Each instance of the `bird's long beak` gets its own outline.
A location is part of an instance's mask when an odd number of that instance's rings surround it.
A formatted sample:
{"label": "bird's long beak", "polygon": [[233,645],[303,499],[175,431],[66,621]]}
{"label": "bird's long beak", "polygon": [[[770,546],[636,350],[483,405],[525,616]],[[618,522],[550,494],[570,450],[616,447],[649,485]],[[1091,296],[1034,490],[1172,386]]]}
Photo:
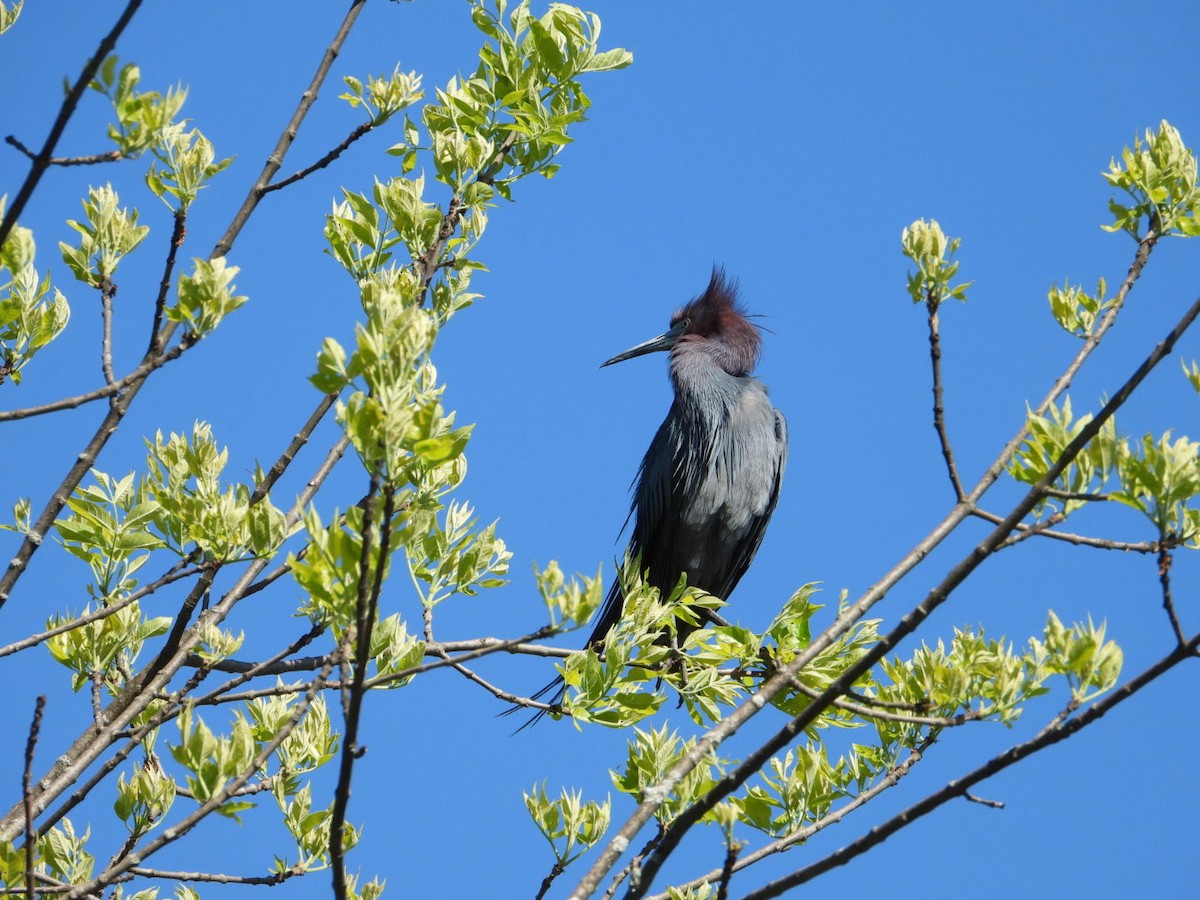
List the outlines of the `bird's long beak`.
{"label": "bird's long beak", "polygon": [[635,346],[613,357],[601,364],[603,367],[653,352],[668,351],[674,346],[687,327],[687,320],[682,320],[663,334]]}

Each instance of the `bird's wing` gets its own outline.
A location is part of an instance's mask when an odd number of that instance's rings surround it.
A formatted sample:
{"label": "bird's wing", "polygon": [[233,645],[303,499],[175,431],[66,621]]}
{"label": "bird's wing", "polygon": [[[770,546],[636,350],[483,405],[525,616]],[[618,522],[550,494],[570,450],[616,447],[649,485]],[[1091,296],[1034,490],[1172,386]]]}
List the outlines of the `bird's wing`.
{"label": "bird's wing", "polygon": [[707,464],[694,458],[695,447],[679,432],[681,419],[674,407],[658,430],[643,461],[635,496],[636,518],[630,547],[631,551],[640,555],[642,570],[648,572],[648,583],[658,588],[664,599],[671,593],[687,565],[685,554],[687,541],[683,539],[685,497],[684,492],[690,482],[686,471]]}
{"label": "bird's wing", "polygon": [[788,455],[788,436],[786,420],[778,409],[773,409],[774,442],[769,471],[769,490],[764,507],[751,517],[747,531],[735,550],[711,591],[714,595],[727,599],[749,567],[761,543],[768,524],[777,504]]}

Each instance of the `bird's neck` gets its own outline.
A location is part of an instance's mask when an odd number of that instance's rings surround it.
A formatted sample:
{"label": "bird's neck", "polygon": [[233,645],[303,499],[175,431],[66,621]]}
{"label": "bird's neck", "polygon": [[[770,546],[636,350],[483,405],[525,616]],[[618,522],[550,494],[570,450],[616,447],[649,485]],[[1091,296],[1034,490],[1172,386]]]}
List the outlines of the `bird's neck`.
{"label": "bird's neck", "polygon": [[730,407],[737,403],[743,392],[756,382],[752,377],[732,375],[708,357],[699,354],[671,359],[670,374],[675,394],[676,403],[684,413],[694,417],[722,419]]}

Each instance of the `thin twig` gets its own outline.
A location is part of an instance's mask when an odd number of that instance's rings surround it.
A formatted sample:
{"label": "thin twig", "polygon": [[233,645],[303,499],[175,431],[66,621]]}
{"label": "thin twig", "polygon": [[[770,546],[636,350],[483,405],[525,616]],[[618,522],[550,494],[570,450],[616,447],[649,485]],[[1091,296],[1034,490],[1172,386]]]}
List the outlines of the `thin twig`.
{"label": "thin twig", "polygon": [[152,681],[179,649],[192,614],[201,598],[207,594],[221,568],[221,562],[213,562],[206,565],[198,580],[182,603],[173,623],[172,628],[159,652],[146,669],[141,679],[143,683]]}
{"label": "thin twig", "polygon": [[1158,575],[1162,593],[1163,606],[1175,635],[1177,642],[1182,645],[1185,641],[1185,634],[1174,603],[1171,586],[1170,575],[1173,559],[1171,551],[1171,545],[1167,541],[1167,535],[1163,534],[1158,555]]}
{"label": "thin twig", "polygon": [[[527,655],[545,658],[567,658],[580,651],[525,642],[527,637],[518,638],[516,644],[511,640],[486,637],[469,640],[427,643],[425,655],[445,660],[451,665],[463,660],[498,651],[519,655]],[[190,656],[186,664],[191,667],[206,666],[215,671],[234,673],[253,672],[257,675],[271,676],[319,669],[326,662],[328,655],[318,655],[278,661],[255,662],[229,659],[214,661],[206,661]],[[468,651],[484,651],[467,655],[448,660],[449,654]],[[370,686],[377,686],[380,682],[372,678]],[[912,704],[895,704],[909,709]],[[260,583],[256,582],[246,593]]]}
{"label": "thin twig", "polygon": [[[249,500],[250,504],[257,503],[267,495],[294,460],[299,451],[307,443],[317,426],[335,403],[337,398],[337,394],[329,394],[324,396],[291,441],[264,475],[263,480],[256,485]],[[336,458],[340,459],[340,455],[344,452],[346,445],[338,442],[342,449]]]}
{"label": "thin twig", "polygon": [[113,51],[118,39],[140,7],[142,0],[129,0],[124,10],[113,27],[100,41],[95,52],[82,69],[81,73],[66,95],[44,144],[32,162],[31,168],[0,223],[0,248],[4,244],[49,165],[56,145],[78,105],[80,99],[105,59]]}
{"label": "thin twig", "polygon": [[558,708],[526,698],[511,693],[489,682],[461,663],[453,660],[449,657],[445,656],[446,661],[457,671],[469,680],[480,686],[498,698],[508,703],[514,703],[524,706],[536,707],[547,706],[548,711]]}
{"label": "thin twig", "polygon": [[[554,630],[548,626],[540,631],[527,636],[506,641],[497,641],[449,659],[442,658],[395,672],[377,675],[365,681],[367,689],[374,689],[394,682],[407,680],[430,671],[498,652],[511,652],[511,648],[523,645],[529,640],[539,639]],[[207,697],[196,700],[196,705],[212,705],[216,703],[242,702],[268,696],[281,696],[298,693],[307,689],[307,683],[280,685],[233,694],[229,694],[218,699]],[[327,689],[345,689],[346,685],[334,680],[327,680]],[[539,707],[545,705],[523,699],[515,701],[533,707]],[[437,655],[435,651],[427,651],[427,655]],[[242,680],[248,680],[248,675]]]}
{"label": "thin twig", "polygon": [[614,897],[621,884],[635,872],[640,873],[641,862],[658,844],[661,839],[663,826],[660,821],[658,830],[645,844],[641,849],[613,879],[603,896],[604,900],[610,900]]}
{"label": "thin twig", "polygon": [[157,356],[162,350],[161,331],[167,296],[170,286],[174,267],[178,251],[186,239],[186,209],[181,208],[174,212],[173,227],[158,293],[155,302],[155,308],[146,355],[152,357]]}
{"label": "thin twig", "polygon": [[[484,643],[453,658],[440,658],[433,662],[416,665],[400,671],[375,676],[367,681],[367,687],[372,688],[395,681],[407,679],[423,673],[447,666],[451,666],[498,652],[515,652],[516,648],[529,645],[529,641],[537,641],[553,633],[555,629],[550,625],[521,637],[508,640],[487,639]],[[427,645],[427,655],[432,654],[440,656],[439,648],[456,646],[453,641],[442,644],[434,641],[432,645]],[[542,652],[553,648],[538,648],[538,655],[551,655],[547,652]],[[479,644],[478,640],[459,643],[470,645]]]}
{"label": "thin twig", "polygon": [[[217,698],[258,676],[266,674],[274,674],[273,670],[276,664],[306,646],[326,631],[326,625],[314,624],[305,634],[270,658],[241,670],[239,677],[230,680],[208,694],[196,700],[196,705],[209,705],[215,703]],[[327,654],[319,658],[321,662],[318,668],[331,664],[332,656]],[[208,669],[216,671],[216,665],[211,665]]]}
{"label": "thin twig", "polygon": [[104,278],[101,283],[100,290],[102,321],[102,342],[101,354],[102,372],[106,385],[114,384],[115,379],[112,360],[112,298],[117,294],[117,285],[108,278]]}
{"label": "thin twig", "polygon": [[941,352],[939,330],[939,298],[931,293],[926,302],[928,321],[930,352],[932,367],[933,420],[941,450],[955,495],[956,501],[961,502],[966,495],[960,479],[945,423],[944,410],[943,383],[941,369]]}
{"label": "thin twig", "polygon": [[34,756],[46,700],[45,695],[39,695],[36,700],[34,713],[27,740],[22,786],[24,813],[25,845],[25,870],[27,897],[31,900],[36,896],[35,879],[36,837],[33,826],[34,820],[34,810],[32,790]]}
{"label": "thin twig", "polygon": [[535,897],[535,900],[543,900],[548,893],[555,879],[562,874],[565,870],[561,860],[556,860],[547,876],[543,879],[538,892]]}
{"label": "thin twig", "polygon": [[179,357],[194,344],[180,343],[162,353],[142,362],[134,369],[117,381],[91,391],[37,406],[11,410],[0,411],[0,422],[18,420],[75,408],[90,402],[114,396],[134,384],[143,381],[154,371]]}
{"label": "thin twig", "polygon": [[731,880],[742,846],[730,840],[727,846],[727,850],[720,876],[717,883],[717,889],[716,900],[727,900]]}
{"label": "thin twig", "polygon": [[356,141],[368,133],[375,127],[375,123],[370,120],[359,125],[342,141],[319,160],[311,165],[278,182],[267,185],[262,190],[260,196],[282,189],[329,165]]}
{"label": "thin twig", "polygon": [[[891,721],[924,726],[943,728],[957,727],[975,721],[983,720],[983,714],[971,709],[953,716],[928,716],[916,714],[887,712],[869,705],[842,699],[833,701],[832,706],[852,713],[862,718]],[[795,679],[792,685],[794,689],[812,699],[819,699],[822,692],[806,685]]]}
{"label": "thin twig", "polygon": [[298,132],[301,125],[318,96],[321,87],[363,7],[365,0],[353,0],[334,37],[327,47],[310,83],[301,98],[291,118],[283,130],[274,149],[268,157],[258,178],[250,190],[227,230],[214,247],[210,258],[225,256],[279,169]]}
{"label": "thin twig", "polygon": [[256,885],[274,886],[294,877],[306,874],[305,870],[296,864],[285,871],[267,876],[238,876],[219,873],[212,873],[177,871],[171,871],[133,866],[127,871],[132,875],[147,878],[169,880],[183,882],[197,882],[227,884]]}
{"label": "thin twig", "polygon": [[[1051,527],[1065,520],[1063,513],[1056,513],[1045,519],[1032,525],[1023,523],[1018,524],[1016,532],[1004,540],[999,549],[1006,549],[1033,537],[1044,537],[1080,546],[1085,546],[1099,549],[1146,554],[1157,553],[1160,545],[1158,541],[1148,541],[1134,542],[1100,538],[1055,530]],[[985,510],[974,509],[971,514],[993,524],[998,524],[1004,521],[1003,517]]]}
{"label": "thin twig", "polygon": [[[48,166],[68,167],[90,165],[124,160],[124,154],[119,150],[112,150],[90,155],[74,157],[51,157],[48,161]],[[37,161],[37,154],[13,135],[8,135],[5,139],[6,143],[14,147],[32,161]]]}
{"label": "thin twig", "polygon": [[1004,809],[1006,804],[1002,801],[992,800],[985,798],[979,797],[967,791],[963,791],[963,798],[969,801],[995,809]]}
{"label": "thin twig", "polygon": [[99,608],[91,613],[70,619],[62,624],[4,646],[0,648],[0,658],[37,645],[51,638],[107,617],[121,610],[156,591],[163,586],[198,573],[201,567],[189,567],[190,558],[181,561],[156,581],[142,587],[119,600]]}
{"label": "thin twig", "polygon": [[1085,502],[1108,501],[1112,500],[1111,494],[1100,492],[1080,492],[1060,490],[1052,487],[1047,489],[1046,495],[1052,498]]}

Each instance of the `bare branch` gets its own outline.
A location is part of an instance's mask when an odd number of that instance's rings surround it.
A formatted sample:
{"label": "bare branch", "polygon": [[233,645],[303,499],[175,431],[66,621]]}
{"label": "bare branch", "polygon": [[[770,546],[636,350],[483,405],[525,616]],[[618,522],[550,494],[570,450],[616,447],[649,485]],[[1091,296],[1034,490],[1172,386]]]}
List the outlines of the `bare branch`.
{"label": "bare branch", "polygon": [[113,51],[118,39],[141,6],[142,0],[130,0],[113,27],[100,41],[95,51],[66,95],[44,144],[32,162],[31,168],[0,223],[0,246],[2,246],[19,218],[46,170],[50,166],[53,152],[67,124],[74,113],[83,94],[106,58]]}
{"label": "bare branch", "polygon": [[[524,636],[513,641],[487,637],[461,641],[427,643],[425,655],[442,659],[451,666],[466,660],[497,652],[551,658],[566,658],[579,651],[536,644],[526,643],[532,636]],[[319,669],[326,662],[327,654],[290,659],[276,657],[269,661],[253,662],[229,659],[211,662],[196,656],[189,657],[186,664],[190,667],[206,666],[215,671],[272,676]],[[406,670],[393,676],[377,676],[369,681],[369,686],[377,686],[395,677],[411,677],[413,670]],[[465,653],[461,657],[449,658],[451,653]]]}
{"label": "bare branch", "polygon": [[87,403],[117,395],[132,385],[144,381],[147,376],[167,363],[175,360],[194,344],[181,343],[160,354],[144,361],[122,378],[112,383],[91,391],[38,406],[12,410],[0,411],[0,422],[17,420],[75,408]]}
{"label": "bare branch", "polygon": [[[51,157],[48,161],[48,166],[70,167],[96,164],[119,161],[125,158],[123,153],[117,149],[90,155],[75,157]],[[14,147],[32,161],[37,161],[38,155],[13,135],[8,135],[5,139],[6,143]]]}
{"label": "bare branch", "polygon": [[929,339],[932,371],[933,413],[934,425],[950,480],[955,493],[956,501],[960,502],[964,499],[965,493],[957,469],[944,418],[943,384],[941,370],[941,352],[939,331],[938,298],[931,294],[927,300]]}
{"label": "bare branch", "polygon": [[1163,539],[1160,543],[1160,549],[1158,555],[1158,576],[1161,588],[1164,609],[1167,615],[1177,641],[1181,646],[1185,641],[1185,634],[1174,603],[1171,586],[1170,574],[1173,558],[1169,544]]}
{"label": "bare branch", "polygon": [[[396,672],[377,675],[367,680],[366,687],[370,689],[381,687],[393,682],[406,680],[427,672],[498,652],[513,652],[514,647],[531,646],[539,651],[538,655],[549,655],[548,651],[555,648],[545,648],[526,644],[530,640],[537,640],[553,630],[550,626],[529,635],[505,641],[489,638],[458,643],[473,645],[483,644],[461,655],[447,659],[438,654],[436,648],[454,646],[454,642],[433,645],[435,649],[427,649],[427,655],[440,656],[435,661],[418,665]],[[240,702],[267,696],[280,696],[299,693],[307,689],[308,683],[278,685],[219,697],[211,695],[198,699],[195,705],[212,705],[219,703]],[[326,688],[342,690],[347,686],[330,678],[326,683]],[[271,661],[265,661],[257,674],[267,674],[271,668]],[[541,704],[519,698],[515,702],[535,707]],[[252,677],[248,672],[238,683],[242,683]],[[560,651],[565,654],[573,651]]]}
{"label": "bare branch", "polygon": [[27,897],[31,900],[36,896],[35,881],[36,836],[34,830],[34,812],[32,792],[33,766],[34,756],[41,725],[41,721],[46,701],[45,695],[39,695],[36,701],[34,714],[30,727],[27,740],[22,786],[24,813],[25,841],[25,870]]}
{"label": "bare branch", "polygon": [[543,880],[536,896],[534,900],[543,900],[548,893],[555,879],[563,873],[565,869],[561,861],[556,859],[556,860],[549,873]]}
{"label": "bare branch", "polygon": [[1065,491],[1054,488],[1049,488],[1046,492],[1046,496],[1058,499],[1086,502],[1104,502],[1109,501],[1113,498],[1109,494],[1100,492],[1081,492]]}
{"label": "bare branch", "polygon": [[[974,710],[968,710],[953,716],[928,716],[910,713],[896,713],[884,711],[870,704],[870,698],[865,698],[869,702],[864,704],[842,699],[835,700],[831,705],[836,708],[850,712],[862,718],[884,720],[940,728],[958,727],[969,722],[982,720],[982,714]],[[792,688],[813,699],[821,698],[821,691],[807,686],[795,679],[792,684]]]}
{"label": "bare branch", "polygon": [[186,882],[274,886],[294,877],[306,874],[305,870],[296,865],[283,872],[267,876],[239,876],[216,873],[210,873],[162,870],[135,866],[129,869],[129,874],[146,878]]}
{"label": "bare branch", "polygon": [[166,299],[170,286],[174,267],[178,251],[186,239],[186,209],[175,210],[173,227],[158,294],[155,301],[155,310],[146,355],[153,357],[160,353],[163,346],[160,333],[166,304]]}
{"label": "bare branch", "polygon": [[368,133],[375,127],[375,122],[367,121],[355,128],[347,137],[320,159],[311,165],[278,182],[270,184],[262,189],[261,195],[282,189],[329,165],[356,141]]}
{"label": "bare branch", "polygon": [[315,102],[326,77],[351,30],[366,0],[353,0],[335,36],[327,47],[315,73],[272,152],[268,157],[261,172],[225,233],[216,244],[210,256],[214,258],[226,255],[278,171],[311,107]]}
{"label": "bare branch", "polygon": [[[1154,541],[1132,542],[1101,538],[1053,530],[1053,525],[1061,523],[1066,517],[1061,513],[1056,513],[1041,521],[1033,524],[1019,523],[1015,533],[1006,538],[999,549],[1005,549],[1022,542],[1028,538],[1040,536],[1080,546],[1085,546],[1100,549],[1147,554],[1158,552],[1160,542]],[[1003,517],[984,510],[974,509],[971,514],[995,525],[1004,521]]]}
{"label": "bare branch", "polygon": [[995,809],[1001,809],[1005,808],[1005,803],[1001,801],[992,800],[980,797],[965,791],[964,790],[963,796],[966,800],[986,806]]}
{"label": "bare branch", "polygon": [[104,379],[107,385],[111,385],[115,380],[112,361],[112,298],[117,294],[117,286],[110,279],[104,278],[100,286],[100,292],[102,319],[102,333],[101,366]]}
{"label": "bare branch", "polygon": [[[326,626],[313,624],[310,630],[272,657],[259,663],[249,664],[240,670],[242,674],[237,678],[232,679],[210,693],[196,700],[196,705],[210,705],[216,703],[218,698],[255,677],[266,674],[276,674],[273,670],[277,664],[310,643],[326,631]],[[332,656],[328,654],[318,658],[322,661],[318,668],[331,663]],[[209,670],[217,670],[216,664],[208,666]]]}

